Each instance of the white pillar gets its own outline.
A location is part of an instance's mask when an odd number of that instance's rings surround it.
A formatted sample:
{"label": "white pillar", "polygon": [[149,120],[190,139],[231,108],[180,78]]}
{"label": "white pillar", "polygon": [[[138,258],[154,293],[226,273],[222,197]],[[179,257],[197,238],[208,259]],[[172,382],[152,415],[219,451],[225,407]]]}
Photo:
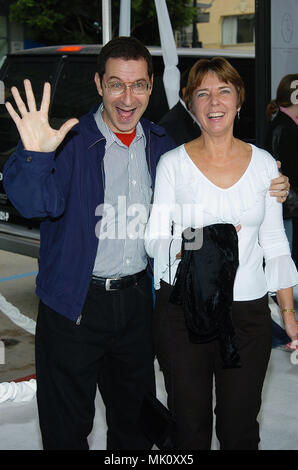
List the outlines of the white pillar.
{"label": "white pillar", "polygon": [[[0,81],[0,104],[4,104],[5,102],[5,86],[3,81]],[[1,340],[0,342],[0,365],[1,363]]]}
{"label": "white pillar", "polygon": [[111,4],[111,0],[102,0],[102,41],[103,45],[104,45],[111,40],[112,36],[112,25]]}
{"label": "white pillar", "polygon": [[131,0],[121,0],[120,9],[120,13],[119,32],[119,36],[130,36],[131,24]]}
{"label": "white pillar", "polygon": [[177,67],[178,63],[178,58],[175,41],[167,6],[165,0],[155,0],[155,4],[157,13],[159,31],[161,43],[164,64],[165,68],[163,78],[165,90],[169,107],[171,108],[179,101],[180,77],[180,72]]}
{"label": "white pillar", "polygon": [[[5,363],[5,345],[3,341],[1,339],[0,342],[0,365],[4,365]],[[1,104],[3,104],[2,102]]]}
{"label": "white pillar", "polygon": [[271,82],[272,98],[275,98],[278,85],[282,77],[288,74],[295,74],[298,70],[298,32],[297,28],[298,20],[298,0],[287,0],[286,2],[282,2],[275,0],[271,0]]}

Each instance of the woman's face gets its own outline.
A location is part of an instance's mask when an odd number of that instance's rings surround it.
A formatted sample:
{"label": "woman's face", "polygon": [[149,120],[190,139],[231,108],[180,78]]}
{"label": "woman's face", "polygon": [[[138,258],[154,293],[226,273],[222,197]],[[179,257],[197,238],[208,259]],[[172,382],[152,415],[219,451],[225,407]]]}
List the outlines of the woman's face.
{"label": "woman's face", "polygon": [[203,132],[206,132],[211,135],[223,135],[233,128],[235,116],[239,108],[237,108],[238,97],[236,88],[230,83],[222,82],[214,72],[208,72],[203,79],[200,85],[194,90],[192,101],[191,110],[201,124]]}

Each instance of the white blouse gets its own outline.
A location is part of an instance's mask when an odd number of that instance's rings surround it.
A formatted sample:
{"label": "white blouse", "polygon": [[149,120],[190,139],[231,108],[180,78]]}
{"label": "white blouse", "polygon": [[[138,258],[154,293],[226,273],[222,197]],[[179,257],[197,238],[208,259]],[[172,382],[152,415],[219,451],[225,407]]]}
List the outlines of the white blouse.
{"label": "white blouse", "polygon": [[[272,179],[279,176],[276,161],[269,153],[252,145],[252,154],[250,162],[245,172],[236,183],[226,189],[220,188],[209,180],[193,162],[182,145],[162,156],[157,167],[154,201],[145,233],[145,245],[148,255],[154,259],[154,281],[156,290],[160,288],[160,278],[172,285],[179,262],[175,257],[181,248],[181,234],[186,227],[198,228],[216,223],[229,223],[235,225],[242,224],[238,236],[239,264],[234,284],[234,299],[239,301],[257,299],[269,292],[275,292],[280,289],[295,286],[298,282],[298,274],[290,253],[289,245],[284,229],[282,215],[282,204],[278,202],[275,197],[271,197],[268,190]],[[263,267],[263,259],[265,259],[265,271]]]}

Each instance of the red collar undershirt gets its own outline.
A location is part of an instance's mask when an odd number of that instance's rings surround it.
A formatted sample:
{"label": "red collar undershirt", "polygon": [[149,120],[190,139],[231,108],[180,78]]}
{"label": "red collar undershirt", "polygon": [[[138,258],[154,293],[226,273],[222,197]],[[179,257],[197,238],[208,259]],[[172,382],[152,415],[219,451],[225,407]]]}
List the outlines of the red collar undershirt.
{"label": "red collar undershirt", "polygon": [[136,134],[136,127],[132,133],[125,134],[127,133],[115,133],[116,136],[120,139],[122,143],[128,147],[129,147],[134,138]]}

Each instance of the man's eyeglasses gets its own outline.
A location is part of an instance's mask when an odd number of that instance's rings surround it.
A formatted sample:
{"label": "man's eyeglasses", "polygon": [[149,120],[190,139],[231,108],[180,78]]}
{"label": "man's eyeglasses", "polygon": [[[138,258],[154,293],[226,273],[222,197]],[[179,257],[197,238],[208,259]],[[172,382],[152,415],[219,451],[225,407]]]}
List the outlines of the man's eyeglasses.
{"label": "man's eyeglasses", "polygon": [[116,80],[108,82],[104,85],[106,89],[107,89],[109,94],[114,95],[119,95],[123,94],[126,90],[126,88],[130,88],[133,94],[140,95],[142,95],[147,94],[151,87],[151,84],[144,80],[140,80],[132,83],[129,85],[121,81],[114,81]]}

